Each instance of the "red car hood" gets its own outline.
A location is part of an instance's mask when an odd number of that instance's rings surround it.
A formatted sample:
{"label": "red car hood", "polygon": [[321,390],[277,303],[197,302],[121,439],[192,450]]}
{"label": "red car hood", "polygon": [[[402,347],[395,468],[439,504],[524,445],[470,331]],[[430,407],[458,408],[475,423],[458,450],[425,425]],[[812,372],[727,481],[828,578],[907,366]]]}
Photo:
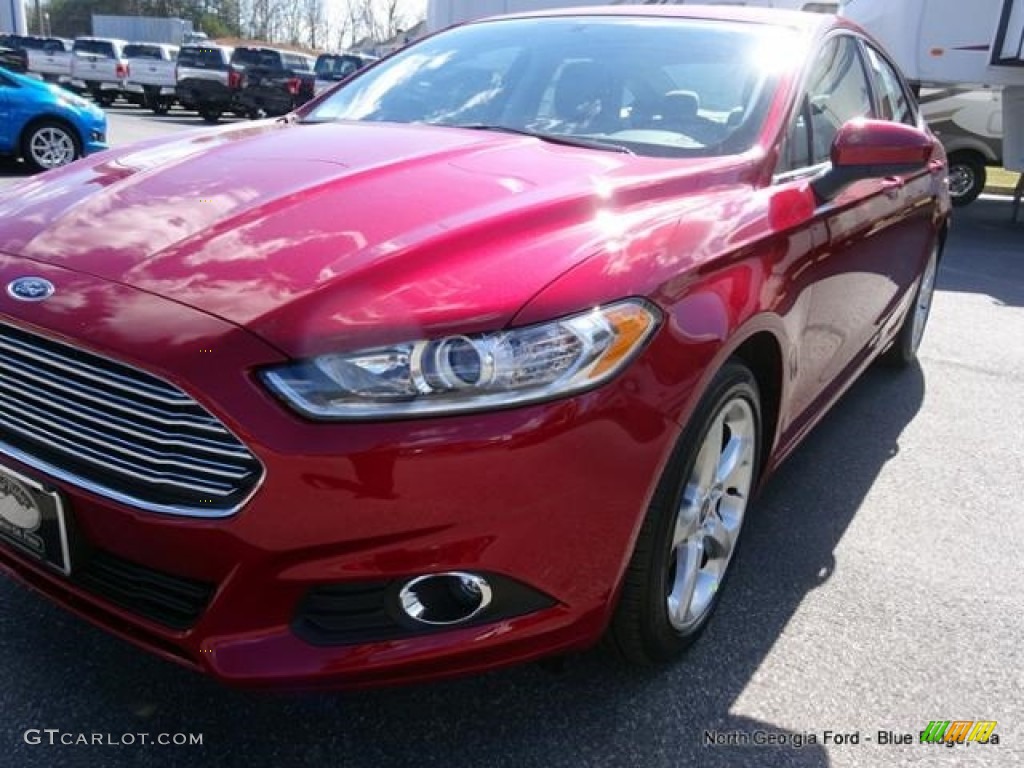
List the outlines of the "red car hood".
{"label": "red car hood", "polygon": [[[666,162],[607,152],[568,148],[499,133],[379,124],[288,125],[264,123],[158,141],[103,154],[34,179],[0,196],[0,251],[86,273],[170,298],[253,330],[291,355],[311,354],[325,349],[412,338],[457,327],[460,333],[502,326],[532,295],[601,246],[590,233],[596,212],[626,187],[641,191],[629,196],[634,210],[650,210],[651,197],[664,196]],[[697,171],[713,177],[714,165],[707,160],[688,162],[690,174],[678,177],[679,162],[672,163],[671,195],[677,197]]]}

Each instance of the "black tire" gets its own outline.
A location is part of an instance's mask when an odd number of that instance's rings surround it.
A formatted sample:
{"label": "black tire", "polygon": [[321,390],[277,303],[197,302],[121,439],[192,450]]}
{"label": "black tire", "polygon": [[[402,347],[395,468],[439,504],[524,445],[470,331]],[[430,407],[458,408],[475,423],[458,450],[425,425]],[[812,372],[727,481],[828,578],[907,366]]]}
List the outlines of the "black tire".
{"label": "black tire", "polygon": [[[756,484],[760,467],[761,425],[760,396],[756,380],[749,368],[737,361],[730,361],[719,371],[702,397],[666,468],[641,528],[623,583],[620,598],[606,636],[606,643],[629,663],[644,665],[666,662],[679,657],[697,638],[707,625],[721,594],[721,589],[714,589],[705,607],[684,630],[676,627],[669,615],[669,601],[675,585],[677,562],[672,543],[678,513],[686,498],[688,483],[696,471],[701,449],[712,427],[723,413],[744,403],[752,423],[749,457],[744,463],[750,475],[749,488],[739,496],[727,493],[714,503],[706,499],[700,504],[702,521],[709,505],[717,508],[725,498],[742,498],[744,514],[749,496]],[[717,586],[725,583],[742,527],[742,513],[732,540],[732,547]]]}
{"label": "black tire", "polygon": [[114,103],[116,96],[107,92],[100,92],[95,95],[95,99],[98,104],[104,107],[110,107]]}
{"label": "black tire", "polygon": [[168,113],[170,109],[171,105],[165,101],[157,100],[152,107],[152,112],[156,115],[164,115]]}
{"label": "black tire", "polygon": [[[28,124],[20,138],[20,150],[22,158],[28,167],[34,171],[41,171],[59,167],[82,157],[82,143],[77,133],[69,124],[56,120],[41,120]],[[56,151],[56,143],[63,145],[63,157],[56,162],[47,162],[46,153],[39,142],[48,142],[51,146],[51,151]]]}
{"label": "black tire", "polygon": [[895,368],[906,368],[915,363],[918,357],[918,351],[930,314],[936,276],[941,255],[941,246],[937,243],[931,251],[920,281],[915,292],[914,299],[907,312],[896,338],[881,359],[885,365]]}
{"label": "black tire", "polygon": [[207,107],[199,108],[199,114],[202,119],[208,123],[215,124],[219,122],[222,112],[218,109]]}
{"label": "black tire", "polygon": [[952,152],[948,158],[951,202],[955,206],[964,206],[974,201],[983,191],[987,182],[987,174],[985,160],[980,154],[969,151]]}

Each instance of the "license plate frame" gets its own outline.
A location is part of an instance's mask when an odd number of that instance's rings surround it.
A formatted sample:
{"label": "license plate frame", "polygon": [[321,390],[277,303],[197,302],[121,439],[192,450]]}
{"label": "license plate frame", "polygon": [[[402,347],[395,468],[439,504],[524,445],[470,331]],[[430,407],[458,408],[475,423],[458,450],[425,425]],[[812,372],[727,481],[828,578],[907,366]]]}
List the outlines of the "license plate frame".
{"label": "license plate frame", "polygon": [[57,489],[0,463],[0,542],[10,546],[66,576],[70,576],[72,567],[68,530],[69,511],[64,499]]}

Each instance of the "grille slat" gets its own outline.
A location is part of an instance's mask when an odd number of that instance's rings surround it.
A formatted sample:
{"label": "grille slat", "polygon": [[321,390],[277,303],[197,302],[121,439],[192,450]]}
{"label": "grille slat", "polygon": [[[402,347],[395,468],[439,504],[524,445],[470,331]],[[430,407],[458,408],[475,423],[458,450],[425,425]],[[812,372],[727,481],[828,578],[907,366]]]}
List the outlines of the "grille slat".
{"label": "grille slat", "polygon": [[145,403],[133,401],[96,388],[88,388],[79,384],[74,386],[54,380],[52,374],[31,365],[23,360],[15,359],[4,354],[0,356],[5,366],[37,384],[89,402],[126,413],[133,417],[143,419],[163,427],[189,427],[200,430],[218,432],[223,429],[213,418],[192,419],[182,418],[177,414],[161,412]]}
{"label": "grille slat", "polygon": [[[108,450],[126,457],[137,459],[147,464],[163,467],[177,467],[183,469],[194,469],[196,473],[215,478],[225,478],[238,481],[248,474],[247,470],[231,464],[211,462],[207,459],[168,451],[163,454],[148,447],[132,444],[111,435],[105,435],[92,427],[77,423],[67,418],[23,402],[18,409],[0,403],[0,409],[7,407],[16,410],[23,419],[29,419],[47,430],[54,430],[62,436],[71,439],[78,438],[96,448]],[[0,385],[0,396],[5,392]]]}
{"label": "grille slat", "polygon": [[217,518],[233,513],[248,498],[262,477],[262,466],[246,447],[212,415],[180,389],[143,371],[0,323],[0,450],[59,478],[146,510]]}
{"label": "grille slat", "polygon": [[79,418],[93,426],[115,430],[125,439],[130,440],[136,438],[158,447],[170,445],[176,448],[186,447],[198,453],[207,454],[211,457],[231,458],[244,461],[249,458],[249,453],[244,450],[231,448],[238,443],[215,443],[208,437],[201,438],[189,435],[177,434],[173,437],[131,422],[114,414],[101,412],[97,409],[61,398],[49,397],[42,397],[27,389],[18,385],[16,381],[0,372],[0,396],[9,393],[18,398],[31,401],[46,408],[53,408],[67,415]]}
{"label": "grille slat", "polygon": [[84,378],[97,383],[102,387],[113,387],[128,393],[173,406],[188,406],[191,402],[189,397],[165,385],[156,386],[140,381],[133,382],[128,378],[111,371],[104,371],[81,361],[72,361],[58,353],[51,353],[50,357],[41,356],[29,346],[14,340],[0,338],[0,350],[22,355],[40,363],[47,367],[54,368],[78,378]]}
{"label": "grille slat", "polygon": [[63,449],[68,455],[129,476],[147,483],[160,484],[177,487],[183,490],[197,490],[205,494],[226,495],[230,492],[232,486],[225,484],[218,488],[207,484],[199,485],[186,475],[143,473],[130,465],[79,445],[37,424],[26,422],[0,404],[0,416],[4,421],[4,427],[15,431],[28,438],[36,436],[42,437],[52,444]]}

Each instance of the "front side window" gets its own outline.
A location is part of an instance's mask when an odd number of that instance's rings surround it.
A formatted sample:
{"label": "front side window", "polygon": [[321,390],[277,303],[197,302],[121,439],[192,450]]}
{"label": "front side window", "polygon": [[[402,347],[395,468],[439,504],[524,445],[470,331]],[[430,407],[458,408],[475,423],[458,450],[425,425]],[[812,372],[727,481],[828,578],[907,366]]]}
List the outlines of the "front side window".
{"label": "front side window", "polygon": [[879,118],[911,125],[917,125],[916,115],[909,97],[898,75],[892,65],[872,46],[866,43],[865,47],[874,82],[879,103]]}
{"label": "front side window", "polygon": [[515,130],[529,133],[600,140],[639,154],[658,156],[718,155],[745,151],[757,140],[782,71],[770,64],[804,43],[797,32],[782,27],[705,20],[584,17],[559,17],[487,22],[460,27],[408,47],[350,81],[304,116],[310,122],[337,120],[382,121]]}
{"label": "front side window", "polygon": [[856,40],[848,36],[838,36],[827,41],[811,69],[806,88],[798,103],[798,108],[784,142],[780,171],[787,172],[817,165],[830,160],[831,146],[841,126],[850,120],[872,115],[871,94]]}

